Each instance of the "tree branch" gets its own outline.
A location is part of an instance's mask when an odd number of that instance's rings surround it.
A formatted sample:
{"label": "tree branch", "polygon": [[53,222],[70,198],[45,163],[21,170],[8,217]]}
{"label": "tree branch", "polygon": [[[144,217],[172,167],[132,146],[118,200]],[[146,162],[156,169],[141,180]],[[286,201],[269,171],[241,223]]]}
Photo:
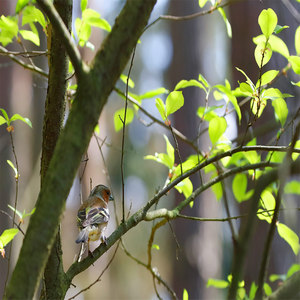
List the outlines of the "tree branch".
{"label": "tree branch", "polygon": [[76,46],[75,46],[67,27],[66,26],[51,1],[47,0],[37,0],[37,2],[45,13],[49,19],[54,30],[55,30],[62,40],[61,42],[63,43],[69,56],[75,70],[78,79],[82,76],[84,71],[87,71],[87,67],[81,59],[81,56]]}

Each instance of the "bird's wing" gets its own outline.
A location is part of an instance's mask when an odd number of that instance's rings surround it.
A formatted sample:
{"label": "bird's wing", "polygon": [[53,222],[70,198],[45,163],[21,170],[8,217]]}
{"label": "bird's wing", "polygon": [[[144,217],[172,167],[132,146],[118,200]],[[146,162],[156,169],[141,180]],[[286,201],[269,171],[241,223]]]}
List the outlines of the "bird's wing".
{"label": "bird's wing", "polygon": [[97,224],[107,223],[109,220],[109,216],[108,209],[101,207],[94,207],[92,208],[86,208],[78,212],[78,221],[80,225],[80,227],[85,227],[91,225],[99,225]]}

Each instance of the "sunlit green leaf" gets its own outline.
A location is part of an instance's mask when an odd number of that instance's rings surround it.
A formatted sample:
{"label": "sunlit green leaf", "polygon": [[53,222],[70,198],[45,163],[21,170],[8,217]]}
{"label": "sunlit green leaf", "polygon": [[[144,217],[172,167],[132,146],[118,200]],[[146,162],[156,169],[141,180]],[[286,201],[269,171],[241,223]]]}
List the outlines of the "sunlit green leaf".
{"label": "sunlit green leaf", "polygon": [[[299,154],[300,153],[292,153],[292,159],[295,160],[298,158]],[[300,140],[297,140],[295,144],[295,148],[299,149],[300,147]]]}
{"label": "sunlit green leaf", "polygon": [[10,122],[12,122],[16,120],[19,120],[27,124],[28,126],[32,128],[32,124],[30,120],[27,118],[25,118],[18,114],[15,114],[10,118]]}
{"label": "sunlit green leaf", "polygon": [[224,133],[226,131],[227,125],[225,118],[221,117],[214,117],[209,123],[209,127],[208,132],[209,130],[209,136],[211,141],[213,145],[215,145],[219,139]]}
{"label": "sunlit green leaf", "polygon": [[300,264],[293,264],[289,269],[287,272],[286,277],[288,278],[290,277],[295,273],[299,271],[300,271]]}
{"label": "sunlit green leaf", "polygon": [[15,228],[10,228],[12,229],[8,229],[4,230],[0,237],[1,244],[5,247],[15,236],[18,232],[19,230]]}
{"label": "sunlit green leaf", "polygon": [[209,0],[200,0],[198,1],[200,8],[203,8],[208,1]]}
{"label": "sunlit green leaf", "polygon": [[252,281],[249,293],[249,299],[254,299],[255,297],[256,292],[258,287],[257,286],[254,281],[253,283]]}
{"label": "sunlit green leaf", "polygon": [[202,74],[199,74],[198,77],[198,81],[199,81],[207,88],[211,87],[210,86],[209,84]]}
{"label": "sunlit green leaf", "polygon": [[260,208],[260,209],[257,210],[257,217],[261,220],[267,221],[270,225],[272,221],[272,218],[273,212],[264,211],[266,210]]}
{"label": "sunlit green leaf", "polygon": [[292,66],[293,71],[297,74],[300,75],[300,57],[298,56],[290,56],[288,59]]}
{"label": "sunlit green leaf", "polygon": [[295,46],[296,52],[299,57],[300,53],[300,26],[298,26],[297,30],[296,28],[295,37]]}
{"label": "sunlit green leaf", "polygon": [[300,247],[299,243],[299,239],[297,235],[294,231],[284,224],[280,223],[277,224],[277,229],[280,236],[289,244],[293,251],[295,255],[297,255],[299,251]]}
{"label": "sunlit green leaf", "polygon": [[198,114],[199,118],[204,119],[204,120],[209,122],[214,118],[219,116],[214,112],[215,109],[223,107],[224,106],[209,106],[208,108],[200,106],[197,111],[197,116]]}
{"label": "sunlit green leaf", "polygon": [[88,3],[88,0],[81,0],[81,9],[82,13],[86,8]]}
{"label": "sunlit green leaf", "polygon": [[178,83],[177,84],[175,88],[174,89],[175,91],[179,89],[182,89],[188,87],[195,86],[193,87],[198,87],[204,90],[205,91],[206,91],[205,87],[198,81],[194,79],[190,79],[192,80],[182,80]]}
{"label": "sunlit green leaf", "polygon": [[158,110],[163,120],[166,120],[166,110],[165,106],[163,102],[160,98],[156,98],[156,103],[155,103]]}
{"label": "sunlit green leaf", "polygon": [[262,86],[263,86],[269,83],[276,77],[279,72],[280,71],[274,70],[270,70],[266,72],[261,76],[261,80],[257,82],[256,87],[258,87],[260,82],[261,87]]}
{"label": "sunlit green leaf", "polygon": [[161,87],[153,90],[151,90],[139,96],[141,100],[142,99],[146,99],[155,97],[161,94],[166,94],[170,92],[166,89],[167,88]]}
{"label": "sunlit green leaf", "polygon": [[282,98],[278,98],[272,101],[272,105],[274,109],[276,117],[280,122],[282,127],[283,127],[286,121],[286,119],[288,115],[288,109],[285,100]]}
{"label": "sunlit green leaf", "polygon": [[167,136],[165,135],[164,134],[164,138],[166,142],[166,150],[167,154],[169,157],[171,162],[170,167],[171,168],[173,167],[175,160],[174,152],[174,148],[171,144]]}
{"label": "sunlit green leaf", "polygon": [[0,116],[0,126],[8,122],[6,120],[4,117]]}
{"label": "sunlit green leaf", "polygon": [[39,9],[34,6],[26,6],[24,10],[23,9],[22,26],[29,23],[37,22],[44,28],[46,28],[46,22],[45,18],[43,14]]}
{"label": "sunlit green leaf", "polygon": [[187,198],[192,194],[193,190],[193,186],[191,180],[189,178],[185,178],[185,179],[176,185],[175,187],[179,192],[184,194],[185,198]]}
{"label": "sunlit green leaf", "polygon": [[128,80],[128,77],[126,75],[122,74],[120,76],[121,81],[122,80],[126,85],[128,81],[128,85],[130,88],[134,88],[135,85],[132,79],[130,77]]}
{"label": "sunlit green leaf", "polygon": [[220,13],[224,21],[226,26],[228,38],[229,36],[231,39],[232,35],[232,30],[230,22],[229,22],[225,12],[223,8],[219,7],[218,10]]}
{"label": "sunlit green leaf", "polygon": [[251,195],[251,193],[250,192],[248,196],[246,192],[247,190],[247,178],[246,174],[240,173],[238,174],[236,174],[234,178],[232,183],[232,187],[233,193],[237,201],[240,202],[247,200]]}
{"label": "sunlit green leaf", "polygon": [[161,250],[160,249],[159,245],[155,244],[152,244],[152,248],[157,250]]}
{"label": "sunlit green leaf", "polygon": [[300,182],[295,180],[289,182],[285,185],[284,192],[288,194],[295,194],[300,195]]}
{"label": "sunlit green leaf", "polygon": [[272,290],[269,284],[265,283],[264,282],[263,289],[264,287],[264,291],[266,295],[267,296],[268,296],[272,294]]}
{"label": "sunlit green leaf", "polygon": [[277,24],[277,16],[275,12],[270,8],[268,10],[264,9],[260,14],[258,20],[259,25],[263,34],[268,38],[274,31]]}
{"label": "sunlit green leaf", "polygon": [[168,96],[166,100],[166,114],[167,118],[170,114],[172,114],[181,108],[184,104],[184,99],[183,95],[181,91],[172,91]]}
{"label": "sunlit green leaf", "polygon": [[206,287],[208,287],[212,286],[216,288],[223,289],[228,287],[229,285],[229,283],[227,281],[223,280],[214,279],[210,278],[211,279],[208,279]]}
{"label": "sunlit green leaf", "polygon": [[84,10],[82,14],[82,18],[83,22],[91,26],[97,27],[105,30],[109,32],[111,31],[111,27],[107,21],[101,18],[99,13],[96,11],[88,8]]}
{"label": "sunlit green leaf", "polygon": [[270,44],[268,43],[266,44],[263,42],[257,45],[254,52],[255,59],[258,66],[260,68],[267,64],[271,58],[272,56],[272,49]]}
{"label": "sunlit green leaf", "polygon": [[28,4],[30,0],[18,0],[16,5],[15,12],[17,14]]}
{"label": "sunlit green leaf", "polygon": [[237,67],[235,68],[240,72],[246,77],[246,81],[250,86],[253,91],[255,90],[255,86],[251,80],[243,70]]}
{"label": "sunlit green leaf", "polygon": [[4,47],[5,46],[10,43],[12,42],[13,38],[15,38],[17,36],[18,32],[18,18],[9,16],[7,17],[3,15],[0,18],[0,43],[2,43]]}
{"label": "sunlit green leaf", "polygon": [[188,293],[186,289],[183,290],[183,295],[182,299],[184,300],[188,300],[189,298]]}
{"label": "sunlit green leaf", "polygon": [[23,39],[28,40],[35,44],[36,46],[40,46],[40,42],[39,35],[31,31],[27,30],[20,30],[19,32],[23,38]]}
{"label": "sunlit green leaf", "polygon": [[13,170],[15,174],[15,178],[18,178],[19,176],[17,168],[15,167],[13,163],[9,160],[7,160],[7,162]]}
{"label": "sunlit green leaf", "polygon": [[[114,124],[116,132],[117,132],[123,128],[125,111],[125,108],[120,108],[122,109],[117,110],[114,115]],[[132,108],[127,108],[126,116],[126,120],[125,125],[127,125],[133,121],[134,117],[134,112]]]}
{"label": "sunlit green leaf", "polygon": [[[284,56],[287,60],[289,56],[289,51],[287,46],[283,40],[277,36],[273,35],[271,35],[268,40],[268,41],[271,46],[272,51],[280,53],[283,57]],[[266,38],[264,35],[260,35],[258,36],[253,38],[254,43],[257,44],[261,43],[266,42]]]}

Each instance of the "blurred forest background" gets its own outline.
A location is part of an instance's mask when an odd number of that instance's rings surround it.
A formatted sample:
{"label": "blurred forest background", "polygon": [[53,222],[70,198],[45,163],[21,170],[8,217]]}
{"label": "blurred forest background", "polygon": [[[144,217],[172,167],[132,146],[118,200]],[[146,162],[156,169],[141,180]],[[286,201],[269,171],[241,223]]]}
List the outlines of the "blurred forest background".
{"label": "blurred forest background", "polygon": [[[233,2],[225,8],[232,27],[232,38],[228,38],[222,17],[217,12],[190,20],[177,22],[162,20],[145,32],[136,51],[131,77],[135,83],[134,93],[139,94],[162,86],[172,90],[181,79],[197,78],[200,72],[211,84],[224,83],[224,77],[229,79],[233,87],[237,86],[237,80],[244,80],[236,70],[236,66],[246,71],[250,78],[257,78],[258,72],[253,53],[255,46],[252,39],[260,33],[257,18],[262,9],[272,7],[278,16],[278,23],[291,28],[282,32],[281,37],[292,50],[295,29],[299,26],[300,3],[292,2],[296,10],[292,10],[288,0],[246,0]],[[223,297],[222,291],[205,287],[209,278],[225,279],[228,274],[232,256],[232,243],[227,223],[217,222],[195,222],[177,219],[158,231],[154,242],[161,248],[154,251],[154,263],[162,277],[181,296],[185,287],[191,299],[219,299]],[[20,122],[15,123],[14,141],[21,175],[19,182],[19,210],[31,211],[35,204],[40,186],[40,162],[43,116],[47,82],[45,78],[34,74],[14,63],[7,57],[0,55],[0,106],[10,114],[18,113],[32,121],[32,129]],[[79,246],[75,243],[77,233],[76,215],[81,199],[88,197],[91,179],[93,186],[103,183],[111,186],[116,202],[117,213],[120,217],[121,181],[121,171],[120,166],[122,133],[114,130],[113,116],[115,111],[123,106],[124,102],[116,93],[112,93],[99,121],[100,132],[104,161],[94,138],[92,139],[86,155],[87,161],[82,163],[67,202],[66,209],[61,225],[64,262],[66,268],[71,264],[79,250]],[[167,170],[160,165],[143,159],[145,155],[166,151],[159,125],[143,126],[151,122],[142,114],[140,120],[136,119],[127,129],[125,155],[125,192],[127,211],[134,212],[153,195],[158,188],[163,186],[167,175]],[[76,299],[101,299],[117,299],[156,299],[151,276],[148,271],[128,257],[120,247],[113,262],[97,284]],[[0,126],[0,210],[11,213],[6,204],[13,203],[15,196],[15,179],[7,159],[13,160],[10,139],[4,127]],[[204,103],[204,95],[194,88],[184,89],[186,104],[174,117],[173,125],[191,139],[196,138],[199,119],[195,113],[198,106]],[[197,0],[158,0],[150,22],[163,14],[179,16],[194,14],[200,10]],[[192,208],[187,208],[184,213],[195,216],[211,218],[225,217],[222,201],[217,202],[212,192],[205,192]],[[125,235],[124,242],[127,250],[142,261],[146,260],[146,251],[151,227],[145,223]],[[285,273],[290,265],[295,262],[295,256],[284,241],[275,238],[270,267],[270,273]],[[114,252],[114,247],[93,266],[75,278],[75,286],[68,291],[67,298],[71,297],[98,277]],[[125,1],[90,0],[88,6],[98,11],[112,25]],[[264,121],[261,137],[266,145],[274,133],[266,121],[270,112],[266,111],[256,125],[257,129]],[[257,257],[248,256],[245,281],[251,282],[258,271]],[[0,15],[14,14],[16,1],[0,0]],[[256,232],[254,248],[260,247],[259,240],[265,238],[267,225],[260,221],[260,227]],[[183,196],[173,190],[161,203],[167,208],[169,203],[179,202]],[[103,31],[93,29],[91,42],[98,48],[104,37]],[[145,109],[160,118],[153,99],[142,102]],[[233,116],[229,121],[228,134],[233,138],[238,137],[236,121]],[[8,261],[0,258],[0,284],[4,284]],[[22,234],[13,243],[13,259],[10,264],[14,265],[22,240]],[[0,232],[11,225],[11,220],[0,212]],[[283,58],[274,54],[270,67],[279,68],[284,66]],[[47,70],[47,57],[38,57],[33,59],[40,68]],[[184,160],[193,150],[179,142],[180,153]],[[298,233],[300,228],[293,214],[298,212],[290,212],[290,226]],[[230,201],[233,215],[238,215],[248,208],[234,206],[234,201]],[[80,15],[80,0],[74,0],[73,19]],[[86,48],[81,52],[86,63],[95,55]],[[209,144],[205,135],[201,141],[200,149],[207,151]],[[114,215],[110,222],[107,235],[116,227]],[[194,187],[199,185],[199,179],[196,175],[193,179]],[[286,80],[283,76],[277,85],[284,85]],[[37,50],[30,44],[25,44],[28,50]],[[297,90],[283,90],[296,96]],[[170,296],[162,289],[162,297],[166,299]],[[125,91],[125,85],[119,81],[118,87]],[[16,45],[9,50],[21,51]],[[115,214],[114,206],[110,204],[110,211]],[[231,184],[228,179],[228,190],[231,194]],[[46,49],[45,39],[40,48]],[[284,250],[286,256],[279,254]],[[25,228],[29,219],[25,219]]]}

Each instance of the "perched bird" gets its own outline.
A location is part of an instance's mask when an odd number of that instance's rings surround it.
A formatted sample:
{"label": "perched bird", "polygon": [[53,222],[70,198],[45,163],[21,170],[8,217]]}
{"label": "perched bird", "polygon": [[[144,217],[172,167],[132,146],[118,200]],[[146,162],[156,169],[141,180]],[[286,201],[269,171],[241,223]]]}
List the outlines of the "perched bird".
{"label": "perched bird", "polygon": [[108,201],[114,200],[109,188],[103,185],[97,185],[91,192],[87,200],[83,202],[78,211],[77,218],[77,225],[80,231],[77,239],[75,243],[84,243],[87,241],[96,241],[100,239],[101,243],[106,243],[106,238],[104,234],[104,231],[106,228],[110,217],[108,207]]}

